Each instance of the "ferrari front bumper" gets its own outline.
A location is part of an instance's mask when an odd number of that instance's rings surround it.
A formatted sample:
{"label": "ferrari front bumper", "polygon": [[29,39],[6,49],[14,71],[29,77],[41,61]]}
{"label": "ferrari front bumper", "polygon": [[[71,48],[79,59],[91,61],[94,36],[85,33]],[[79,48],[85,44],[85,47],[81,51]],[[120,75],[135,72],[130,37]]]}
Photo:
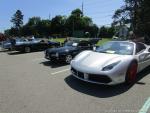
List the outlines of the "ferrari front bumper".
{"label": "ferrari front bumper", "polygon": [[72,75],[78,79],[82,80],[82,81],[98,84],[109,85],[113,85],[117,84],[122,83],[125,81],[125,77],[123,73],[114,73],[116,74],[112,73],[91,73],[83,71],[80,71],[72,67],[71,66],[71,71]]}

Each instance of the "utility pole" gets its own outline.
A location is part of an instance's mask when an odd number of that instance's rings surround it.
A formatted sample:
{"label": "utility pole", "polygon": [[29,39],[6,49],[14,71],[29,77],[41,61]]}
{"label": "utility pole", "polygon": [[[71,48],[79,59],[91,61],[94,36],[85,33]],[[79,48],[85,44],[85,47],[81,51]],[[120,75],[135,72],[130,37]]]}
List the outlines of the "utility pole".
{"label": "utility pole", "polygon": [[49,20],[51,20],[51,14],[49,12]]}
{"label": "utility pole", "polygon": [[84,16],[84,3],[82,1],[82,16]]}

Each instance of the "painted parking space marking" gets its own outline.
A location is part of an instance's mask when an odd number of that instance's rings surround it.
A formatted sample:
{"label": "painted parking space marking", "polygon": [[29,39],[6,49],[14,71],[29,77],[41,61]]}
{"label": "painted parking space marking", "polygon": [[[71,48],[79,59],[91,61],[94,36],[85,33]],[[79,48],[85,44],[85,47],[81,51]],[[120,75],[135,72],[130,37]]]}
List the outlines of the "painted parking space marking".
{"label": "painted parking space marking", "polygon": [[150,97],[149,97],[146,102],[145,102],[143,106],[140,110],[139,113],[147,113],[149,108],[150,108]]}
{"label": "painted parking space marking", "polygon": [[36,61],[47,60],[45,58],[36,58],[31,61]]}
{"label": "painted parking space marking", "polygon": [[71,69],[66,69],[59,71],[58,71],[50,74],[53,75],[54,75],[65,72]]}

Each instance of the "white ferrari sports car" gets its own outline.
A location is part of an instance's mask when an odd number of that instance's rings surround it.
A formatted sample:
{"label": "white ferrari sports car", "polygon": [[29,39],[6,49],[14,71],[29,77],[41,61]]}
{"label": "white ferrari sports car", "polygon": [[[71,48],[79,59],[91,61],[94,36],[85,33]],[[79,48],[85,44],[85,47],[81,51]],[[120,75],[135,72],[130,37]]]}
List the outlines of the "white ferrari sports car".
{"label": "white ferrari sports car", "polygon": [[84,51],[77,55],[71,62],[71,71],[73,76],[81,80],[88,82],[99,84],[112,85],[122,83],[124,82],[128,84],[132,84],[136,81],[137,75],[137,73],[144,69],[145,68],[150,65],[150,46],[147,45],[139,42],[125,41],[110,41],[101,46],[96,49],[96,51]]}

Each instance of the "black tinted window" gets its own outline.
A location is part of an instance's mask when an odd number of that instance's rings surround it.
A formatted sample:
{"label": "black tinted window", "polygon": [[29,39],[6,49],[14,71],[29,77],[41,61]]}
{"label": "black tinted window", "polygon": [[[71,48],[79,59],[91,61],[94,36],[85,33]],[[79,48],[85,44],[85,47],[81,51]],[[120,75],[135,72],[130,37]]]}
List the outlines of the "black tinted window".
{"label": "black tinted window", "polygon": [[138,53],[146,49],[145,45],[141,43],[136,43],[136,53]]}
{"label": "black tinted window", "polygon": [[88,46],[89,44],[90,43],[83,41],[85,42],[81,42],[80,41],[79,46]]}

